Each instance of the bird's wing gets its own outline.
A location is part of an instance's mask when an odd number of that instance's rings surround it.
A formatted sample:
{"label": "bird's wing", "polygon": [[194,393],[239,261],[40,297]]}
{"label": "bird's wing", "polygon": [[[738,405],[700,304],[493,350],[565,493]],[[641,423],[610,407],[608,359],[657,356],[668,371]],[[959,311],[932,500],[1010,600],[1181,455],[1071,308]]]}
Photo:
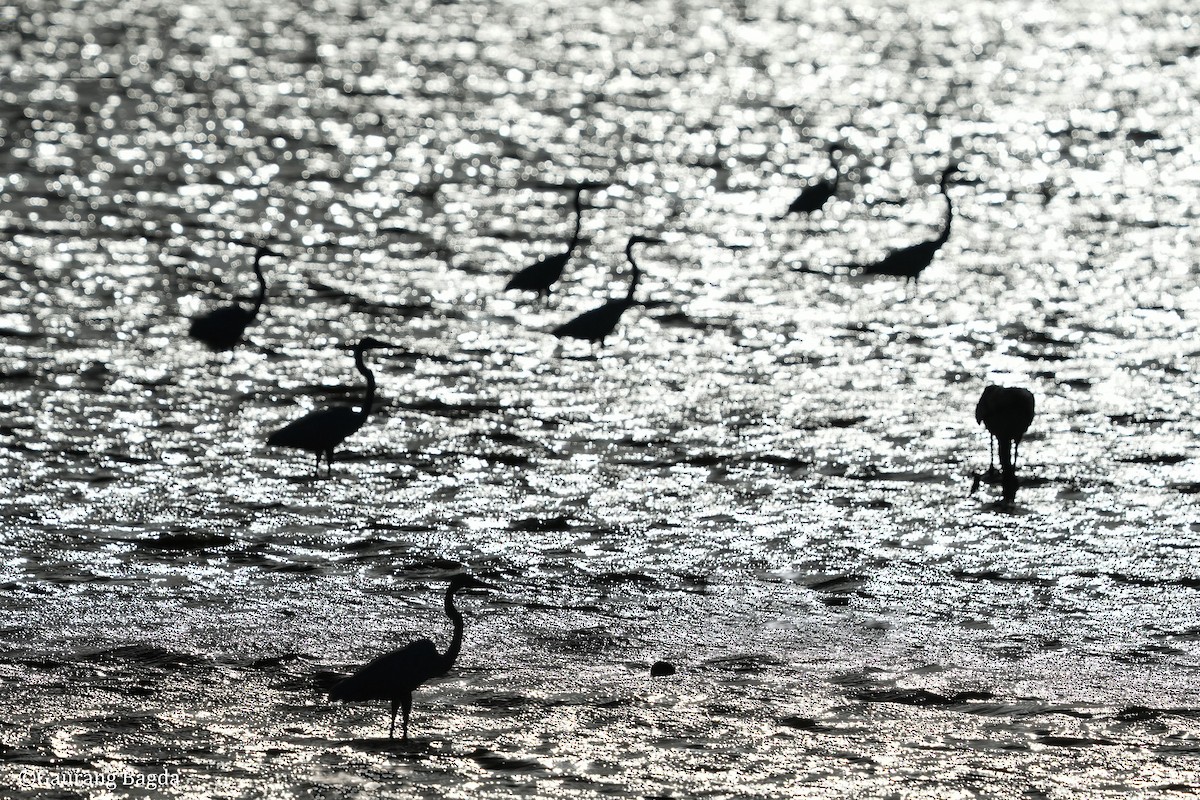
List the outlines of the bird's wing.
{"label": "bird's wing", "polygon": [[270,445],[321,451],[334,447],[361,426],[363,422],[362,415],[348,407],[342,406],[321,409],[310,413],[292,422],[270,435],[267,441]]}
{"label": "bird's wing", "polygon": [[189,336],[202,339],[207,338],[213,334],[223,334],[243,330],[252,318],[251,312],[236,305],[229,305],[214,309],[192,320],[189,329]]}
{"label": "bird's wing", "polygon": [[506,290],[513,289],[530,289],[535,290],[544,288],[558,280],[570,256],[570,252],[540,257],[537,261],[515,273],[506,285]]}
{"label": "bird's wing", "polygon": [[1033,421],[1035,414],[1035,397],[1029,390],[1022,388],[1014,389],[1012,400],[1014,408],[1015,427],[1020,430],[1017,434],[1018,440],[1026,432]]}
{"label": "bird's wing", "polygon": [[355,700],[388,699],[411,691],[429,679],[445,673],[444,660],[430,639],[420,639],[401,648],[376,657],[351,675],[331,688],[330,698],[340,700]]}
{"label": "bird's wing", "polygon": [[601,340],[614,330],[627,306],[624,301],[608,301],[602,305],[581,314],[573,319],[554,328],[552,332],[555,336],[592,340]]}
{"label": "bird's wing", "polygon": [[817,211],[827,201],[831,198],[834,192],[834,185],[832,181],[827,179],[822,179],[817,182],[804,187],[800,193],[792,202],[788,209],[789,213]]}
{"label": "bird's wing", "polygon": [[921,242],[892,251],[875,263],[866,265],[863,270],[865,274],[888,275],[904,277],[908,277],[920,271],[931,261],[936,250],[932,242]]}

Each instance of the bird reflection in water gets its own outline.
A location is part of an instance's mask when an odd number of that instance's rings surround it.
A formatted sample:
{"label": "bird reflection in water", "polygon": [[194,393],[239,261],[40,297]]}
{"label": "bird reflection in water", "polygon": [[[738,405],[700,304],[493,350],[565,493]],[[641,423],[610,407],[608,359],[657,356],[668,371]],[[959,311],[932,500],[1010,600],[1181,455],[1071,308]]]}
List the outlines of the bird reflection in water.
{"label": "bird reflection in water", "polygon": [[552,333],[559,338],[573,338],[603,345],[606,338],[613,333],[626,310],[635,304],[634,296],[641,277],[641,272],[633,257],[633,247],[637,244],[663,244],[663,240],[658,238],[634,235],[629,240],[625,249],[625,254],[631,268],[629,285],[625,296],[608,300],[600,306],[583,313],[553,329]]}
{"label": "bird reflection in water", "polygon": [[[1033,393],[1024,388],[989,385],[984,390],[976,406],[975,416],[977,423],[984,425],[989,433],[990,462],[988,473],[989,479],[994,479],[995,473],[994,449],[995,441],[999,441],[1002,493],[1005,502],[1014,502],[1017,490],[1016,463],[1019,446],[1035,415],[1035,399]],[[980,480],[976,477],[974,489]]]}
{"label": "bird reflection in water", "polygon": [[364,358],[367,351],[373,349],[395,347],[391,344],[366,336],[353,347],[355,367],[366,378],[366,387],[361,407],[357,410],[346,406],[328,407],[311,412],[280,429],[269,436],[267,443],[272,446],[295,448],[315,453],[317,474],[323,453],[327,464],[327,475],[332,475],[332,458],[334,449],[349,436],[361,428],[368,418],[374,402],[376,383],[373,373],[365,364]]}
{"label": "bird reflection in water", "polygon": [[261,268],[261,259],[266,256],[282,257],[280,254],[263,245],[258,245],[255,249],[253,260],[253,271],[258,283],[258,290],[251,308],[247,309],[236,303],[220,307],[192,319],[188,333],[190,337],[199,341],[211,350],[221,352],[232,350],[242,341],[246,328],[253,324],[266,300],[267,292],[267,284]]}
{"label": "bird reflection in water", "polygon": [[431,679],[446,675],[453,666],[461,650],[464,627],[463,617],[454,604],[455,596],[459,591],[470,589],[493,589],[498,588],[466,574],[458,574],[451,579],[445,595],[444,608],[453,625],[453,633],[449,645],[444,653],[439,653],[431,639],[420,639],[377,657],[331,688],[329,695],[331,699],[345,701],[385,700],[390,703],[391,722],[388,738],[393,740],[397,710],[402,714],[402,740],[407,741],[413,691]]}

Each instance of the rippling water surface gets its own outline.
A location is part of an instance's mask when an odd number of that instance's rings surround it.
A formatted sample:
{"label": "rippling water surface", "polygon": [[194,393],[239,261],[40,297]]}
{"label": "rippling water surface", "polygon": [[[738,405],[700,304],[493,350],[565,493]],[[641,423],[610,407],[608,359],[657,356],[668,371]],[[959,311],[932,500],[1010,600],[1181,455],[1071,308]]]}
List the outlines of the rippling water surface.
{"label": "rippling water surface", "polygon": [[[512,2],[26,2],[0,8],[0,337],[0,587],[0,783],[64,776],[176,774],[166,794],[199,797],[403,797],[1158,796],[1200,788],[1200,525],[1197,464],[1198,22],[1168,3],[868,2]],[[460,567],[504,587],[463,598],[467,638],[455,673],[417,693],[410,746],[388,745],[384,704],[332,705],[322,697],[330,677],[418,634],[448,641],[441,586]],[[400,345],[371,355],[382,403],[320,480],[308,455],[265,447],[265,435],[307,409],[361,397],[348,346],[368,334]],[[1040,412],[1022,448],[1022,488],[1013,506],[973,478],[987,467],[987,438],[972,413],[986,383],[1030,386]],[[189,317],[255,290],[246,243],[264,239],[285,257],[265,260],[271,294],[246,346],[213,355],[186,337]],[[552,327],[626,288],[625,241],[636,232],[668,241],[641,247],[639,301],[603,349],[554,339]],[[502,290],[509,275],[570,237],[570,187],[586,184],[582,247],[550,303]],[[936,234],[946,213],[936,179],[952,161],[953,235],[915,287],[850,268]],[[839,197],[811,218],[776,219],[801,187],[826,174],[828,141],[844,145]],[[648,677],[658,659],[676,664],[674,677]]]}

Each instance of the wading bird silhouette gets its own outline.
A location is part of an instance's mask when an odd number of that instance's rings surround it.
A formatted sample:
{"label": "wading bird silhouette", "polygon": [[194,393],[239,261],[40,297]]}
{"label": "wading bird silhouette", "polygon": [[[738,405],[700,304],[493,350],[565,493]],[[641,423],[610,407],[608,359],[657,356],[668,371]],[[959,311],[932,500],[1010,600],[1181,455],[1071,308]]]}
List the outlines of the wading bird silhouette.
{"label": "wading bird silhouette", "polygon": [[575,217],[574,230],[565,252],[540,258],[534,263],[515,273],[505,286],[505,291],[515,289],[535,292],[539,298],[548,297],[554,284],[559,281],[580,240],[582,213],[582,188],[577,186],[574,190],[573,206]]}
{"label": "wading bird silhouette", "polygon": [[932,261],[934,257],[950,236],[953,213],[951,199],[947,191],[948,180],[957,172],[957,165],[950,165],[944,170],[939,181],[939,189],[946,202],[946,218],[943,229],[937,237],[893,251],[878,261],[870,264],[860,265],[862,275],[884,275],[900,277],[917,282],[920,274]]}
{"label": "wading bird silhouette", "polygon": [[831,180],[827,175],[816,182],[805,187],[791,203],[786,211],[775,220],[781,221],[794,214],[810,214],[820,209],[831,199],[836,195],[840,179],[840,169],[838,161],[838,157],[842,150],[841,146],[836,143],[830,143],[826,149],[830,162],[829,168],[833,170],[833,176]]}
{"label": "wading bird silhouette", "polygon": [[370,337],[362,338],[352,349],[356,368],[366,378],[366,388],[360,411],[347,406],[328,407],[311,412],[271,434],[267,440],[268,445],[301,449],[316,454],[316,470],[318,474],[321,457],[324,453],[327,464],[327,474],[331,475],[333,451],[342,441],[362,427],[370,413],[374,402],[376,382],[372,371],[365,365],[364,356],[368,350],[395,346]]}
{"label": "wading bird silhouette", "polygon": [[1033,393],[1024,388],[989,385],[984,390],[976,406],[975,416],[977,423],[984,425],[989,433],[990,455],[990,472],[994,472],[994,440],[1000,440],[1000,454],[1002,467],[1007,461],[1015,465],[1020,442],[1027,431],[1035,415],[1035,399]]}
{"label": "wading bird silhouette", "polygon": [[1031,424],[1035,414],[1035,399],[1033,393],[1024,388],[989,385],[984,390],[976,406],[975,415],[977,423],[984,425],[989,433],[989,446],[990,454],[989,477],[995,474],[994,444],[997,439],[1000,443],[1000,457],[1004,498],[1010,502],[1016,496],[1016,460],[1020,442]]}
{"label": "wading bird silhouette", "polygon": [[390,702],[391,720],[388,739],[393,739],[397,710],[402,711],[402,740],[407,740],[413,691],[429,680],[447,674],[455,663],[461,649],[464,625],[463,617],[454,604],[455,593],[465,589],[495,589],[496,587],[465,574],[457,574],[451,580],[445,594],[444,608],[453,625],[453,636],[444,654],[438,652],[434,643],[428,639],[420,639],[390,652],[380,655],[331,688],[329,695],[331,699],[345,701],[386,700]]}
{"label": "wading bird silhouette", "polygon": [[189,328],[188,335],[202,343],[213,351],[220,352],[231,350],[242,340],[246,328],[254,322],[265,301],[267,293],[267,285],[263,275],[260,262],[263,256],[283,257],[264,245],[258,245],[255,249],[253,260],[253,271],[258,283],[258,292],[251,308],[246,309],[236,303],[214,309],[193,319]]}
{"label": "wading bird silhouette", "polygon": [[559,338],[572,338],[596,342],[603,346],[605,340],[615,329],[625,311],[634,304],[634,294],[640,280],[641,272],[634,259],[632,251],[635,244],[663,244],[663,240],[658,238],[635,235],[629,239],[625,249],[626,258],[631,266],[630,281],[626,295],[622,298],[610,299],[598,307],[583,313],[569,321],[554,328],[552,333]]}

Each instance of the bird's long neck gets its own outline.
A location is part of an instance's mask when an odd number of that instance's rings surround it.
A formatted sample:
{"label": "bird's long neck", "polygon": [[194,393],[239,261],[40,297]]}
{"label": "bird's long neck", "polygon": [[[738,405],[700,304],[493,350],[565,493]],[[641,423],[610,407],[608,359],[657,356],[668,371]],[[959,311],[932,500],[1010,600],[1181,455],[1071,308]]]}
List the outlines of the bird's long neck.
{"label": "bird's long neck", "polygon": [[632,241],[626,248],[626,256],[631,266],[630,283],[624,300],[626,304],[633,304],[634,294],[640,280],[641,272],[634,259],[632,251],[633,247]]}
{"label": "bird's long neck", "polygon": [[581,234],[582,214],[582,208],[581,191],[576,191],[573,203],[573,207],[575,216],[574,229],[568,247],[568,252],[573,251],[577,246],[579,242]]}
{"label": "bird's long neck", "polygon": [[953,213],[952,202],[946,186],[946,176],[943,177],[939,185],[942,194],[946,202],[946,218],[944,228],[935,241],[939,247],[947,241],[951,232]]}
{"label": "bird's long neck", "polygon": [[447,591],[445,598],[445,612],[450,618],[453,625],[453,634],[449,645],[443,657],[445,670],[449,670],[456,660],[461,650],[464,626],[462,613],[454,605],[454,594],[455,590],[452,588]]}
{"label": "bird's long neck", "polygon": [[369,415],[375,396],[376,382],[372,371],[366,366],[364,358],[365,351],[358,348],[355,352],[355,364],[357,369],[366,378],[366,388],[363,400],[362,408],[359,414],[364,419]]}
{"label": "bird's long neck", "polygon": [[263,255],[262,251],[257,251],[254,258],[253,265],[253,270],[258,283],[258,293],[255,299],[252,313],[257,314],[265,302],[267,294],[267,284],[263,274],[260,261]]}

